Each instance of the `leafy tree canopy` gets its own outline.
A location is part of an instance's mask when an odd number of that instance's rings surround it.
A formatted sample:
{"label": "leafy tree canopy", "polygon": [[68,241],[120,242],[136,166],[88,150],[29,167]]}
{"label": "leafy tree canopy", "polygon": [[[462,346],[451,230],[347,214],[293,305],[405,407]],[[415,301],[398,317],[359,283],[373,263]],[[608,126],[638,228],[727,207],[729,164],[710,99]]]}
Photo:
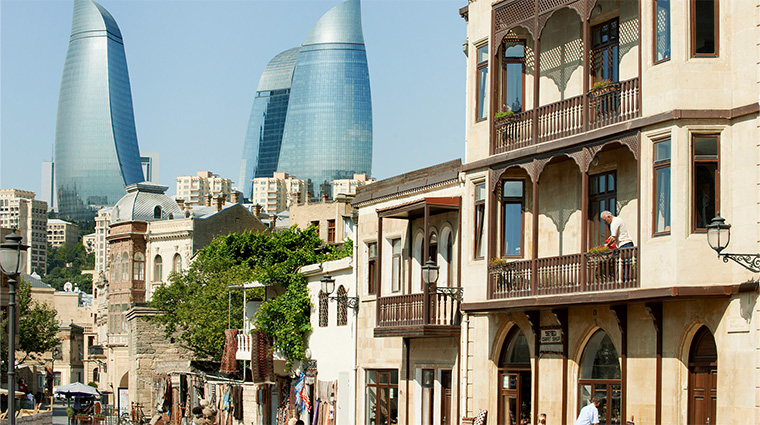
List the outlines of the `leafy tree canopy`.
{"label": "leafy tree canopy", "polygon": [[[288,367],[303,358],[305,335],[312,330],[309,322],[310,302],[305,278],[295,271],[301,266],[344,257],[352,254],[350,242],[339,248],[325,247],[314,227],[304,230],[294,227],[270,234],[247,232],[220,237],[199,251],[189,270],[170,275],[168,285],[157,288],[149,305],[163,312],[150,320],[165,326],[167,336],[178,334],[181,341],[201,358],[219,361],[223,353],[224,331],[227,327],[240,328],[243,320],[243,293],[238,290],[228,290],[228,285],[241,285],[246,282],[256,281],[281,288],[283,294],[264,303],[257,315],[256,326],[272,338],[275,351],[279,350],[287,357]],[[263,297],[263,290],[248,290],[248,298]]]}
{"label": "leafy tree canopy", "polygon": [[[17,294],[17,314],[19,318],[19,337],[17,350],[25,353],[24,357],[17,361],[22,362],[28,357],[34,357],[50,350],[60,343],[57,333],[59,328],[56,317],[57,311],[46,303],[41,303],[31,298],[31,285],[21,280]],[[2,321],[2,355],[7,358],[8,337],[7,332],[8,317]]]}
{"label": "leafy tree canopy", "polygon": [[79,242],[71,248],[62,245],[56,248],[48,248],[46,282],[57,290],[63,290],[65,282],[71,282],[81,290],[86,293],[92,293],[92,276],[89,274],[82,274],[81,270],[94,270],[94,253],[87,254],[85,249],[81,242]]}

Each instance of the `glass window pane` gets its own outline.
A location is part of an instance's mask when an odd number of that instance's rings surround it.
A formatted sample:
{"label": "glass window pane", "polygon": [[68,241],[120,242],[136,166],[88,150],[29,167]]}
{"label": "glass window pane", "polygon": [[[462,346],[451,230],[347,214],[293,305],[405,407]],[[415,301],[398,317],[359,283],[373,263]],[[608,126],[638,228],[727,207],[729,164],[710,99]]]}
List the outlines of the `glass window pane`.
{"label": "glass window pane", "polygon": [[369,385],[366,389],[367,393],[366,398],[367,407],[366,405],[366,423],[369,425],[378,425],[376,416],[377,410],[377,388]]}
{"label": "glass window pane", "polygon": [[523,181],[512,180],[510,181],[505,181],[503,184],[503,197],[523,197]]}
{"label": "glass window pane", "polygon": [[664,140],[666,141],[659,142],[654,145],[654,158],[655,162],[670,160],[671,156],[671,140]]}
{"label": "glass window pane", "polygon": [[615,347],[608,335],[602,331],[598,331],[589,341],[583,353],[581,364],[581,379],[620,379],[621,374],[620,369],[620,365],[617,352]]}
{"label": "glass window pane", "polygon": [[696,175],[694,200],[696,213],[696,228],[701,229],[706,229],[706,227],[716,215],[716,180],[717,164],[713,163],[698,163],[695,168]]}
{"label": "glass window pane", "polygon": [[607,177],[607,191],[610,192],[615,191],[615,175],[613,174],[609,174]]}
{"label": "glass window pane", "polygon": [[390,383],[394,385],[397,385],[398,383],[398,372],[395,370],[389,372],[390,376]]}
{"label": "glass window pane", "polygon": [[375,243],[370,243],[369,245],[368,243],[368,247],[369,255],[368,253],[369,258],[376,258],[377,256],[377,244]]}
{"label": "glass window pane", "polygon": [[475,186],[475,201],[484,201],[485,199],[485,184],[479,184]]}
{"label": "glass window pane", "polygon": [[694,0],[695,13],[694,11],[695,18],[694,27],[695,35],[695,42],[694,51],[698,54],[712,54],[716,53],[715,44],[715,0]]}
{"label": "glass window pane", "polygon": [[655,170],[655,233],[670,232],[670,167],[664,167]]}
{"label": "glass window pane", "polygon": [[367,371],[367,379],[368,383],[372,384],[376,384],[377,382],[377,376],[378,374],[376,370],[371,370]]}
{"label": "glass window pane", "polygon": [[401,254],[401,240],[399,239],[394,239],[392,242],[393,255],[394,254]]}
{"label": "glass window pane", "polygon": [[670,37],[670,0],[656,0],[656,7],[655,27],[656,39],[656,61],[660,61],[670,57],[670,46],[671,42]]}
{"label": "glass window pane", "polygon": [[702,159],[708,159],[717,158],[718,154],[718,148],[717,137],[713,136],[694,136],[694,152],[695,158]]}
{"label": "glass window pane", "polygon": [[477,63],[480,64],[488,61],[488,45],[480,46],[477,50]]}
{"label": "glass window pane", "polygon": [[521,204],[517,203],[508,203],[504,205],[504,230],[503,251],[504,255],[512,255],[517,256],[521,255],[521,232],[522,228],[521,215]]}
{"label": "glass window pane", "polygon": [[478,113],[477,118],[478,120],[485,119],[487,115],[486,92],[488,71],[488,67],[482,67],[478,69],[478,82],[477,105],[477,109]]}
{"label": "glass window pane", "polygon": [[388,384],[389,382],[389,373],[387,372],[379,372],[378,375],[378,380],[379,384]]}
{"label": "glass window pane", "polygon": [[506,90],[506,97],[504,100],[504,105],[509,107],[514,113],[522,111],[523,101],[522,102],[523,86],[523,74],[522,63],[510,63],[506,65],[506,81],[504,82]]}
{"label": "glass window pane", "polygon": [[389,417],[389,388],[382,388],[378,388],[379,397],[378,398],[378,414],[379,424],[382,425],[390,424]]}

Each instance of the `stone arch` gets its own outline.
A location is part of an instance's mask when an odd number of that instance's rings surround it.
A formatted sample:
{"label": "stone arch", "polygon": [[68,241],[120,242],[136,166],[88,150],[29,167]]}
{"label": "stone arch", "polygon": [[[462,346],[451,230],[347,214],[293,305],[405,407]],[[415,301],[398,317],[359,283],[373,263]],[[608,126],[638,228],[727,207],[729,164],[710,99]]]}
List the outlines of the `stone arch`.
{"label": "stone arch", "polygon": [[423,258],[423,245],[425,240],[424,235],[424,230],[421,228],[415,231],[412,241],[412,250],[411,273],[411,287],[413,292],[417,288],[422,288],[421,279],[421,268],[425,261]]}
{"label": "stone arch", "polygon": [[123,376],[121,377],[119,385],[120,388],[128,388],[129,386],[129,372],[125,372]]}

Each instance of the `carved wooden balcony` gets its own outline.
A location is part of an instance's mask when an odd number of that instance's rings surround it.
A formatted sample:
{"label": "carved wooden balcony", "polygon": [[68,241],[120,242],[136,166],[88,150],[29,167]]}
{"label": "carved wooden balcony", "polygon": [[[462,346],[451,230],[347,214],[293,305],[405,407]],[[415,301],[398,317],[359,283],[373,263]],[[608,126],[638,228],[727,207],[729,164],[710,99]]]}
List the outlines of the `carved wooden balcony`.
{"label": "carved wooden balcony", "polygon": [[381,297],[377,306],[379,310],[377,326],[374,331],[374,337],[442,337],[459,335],[461,317],[459,308],[462,298],[462,288],[456,287],[431,287],[429,295],[430,303],[429,311],[426,318],[424,304],[425,294],[421,293]]}
{"label": "carved wooden balcony", "polygon": [[[496,299],[606,291],[640,287],[637,273],[638,257],[638,247],[613,250],[606,254],[595,255],[591,254],[575,254],[510,262],[503,270],[491,272],[488,293],[488,299]],[[585,263],[585,274],[582,271]]]}

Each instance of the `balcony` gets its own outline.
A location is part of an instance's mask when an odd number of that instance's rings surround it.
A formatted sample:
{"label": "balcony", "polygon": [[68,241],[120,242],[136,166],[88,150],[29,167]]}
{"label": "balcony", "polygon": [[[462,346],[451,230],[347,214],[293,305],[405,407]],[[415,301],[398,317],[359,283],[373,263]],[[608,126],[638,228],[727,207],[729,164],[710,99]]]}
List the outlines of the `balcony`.
{"label": "balcony", "polygon": [[383,297],[379,299],[377,325],[374,332],[374,337],[435,337],[458,336],[460,329],[460,305],[462,297],[462,288],[438,287],[432,287],[429,293],[430,307],[425,310],[425,294],[421,293]]}
{"label": "balcony", "polygon": [[92,345],[88,347],[88,355],[91,357],[104,357],[104,347],[101,345]]}
{"label": "balcony", "polygon": [[502,299],[534,296],[597,292],[625,289],[638,288],[639,284],[637,271],[638,267],[638,247],[616,249],[605,255],[575,254],[510,262],[502,270],[491,270],[488,291],[488,299]]}
{"label": "balcony", "polygon": [[591,93],[587,96],[578,96],[542,106],[537,109],[514,114],[508,118],[494,121],[494,154],[503,153],[578,134],[636,118],[641,115],[639,100],[639,77],[615,84],[611,89],[603,93]]}

